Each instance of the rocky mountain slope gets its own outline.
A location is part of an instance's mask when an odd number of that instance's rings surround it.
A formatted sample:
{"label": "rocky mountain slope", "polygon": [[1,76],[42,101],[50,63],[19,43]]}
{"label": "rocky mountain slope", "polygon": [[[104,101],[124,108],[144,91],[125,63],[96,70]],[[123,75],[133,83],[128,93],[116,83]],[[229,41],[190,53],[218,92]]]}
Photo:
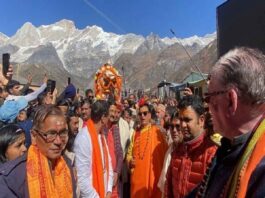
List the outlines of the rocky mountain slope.
{"label": "rocky mountain slope", "polygon": [[[33,75],[35,83],[39,83],[45,73],[58,82],[59,87],[62,87],[66,82],[69,75],[75,84],[82,89],[93,86],[93,78],[95,73],[100,66],[107,62],[114,64],[125,78],[124,82],[126,87],[133,89],[153,87],[160,81],[164,79],[174,80],[173,75],[175,73],[186,64],[187,66],[188,57],[183,48],[182,43],[192,56],[203,50],[207,51],[205,47],[215,39],[216,35],[212,34],[202,37],[194,36],[190,38],[181,39],[177,38],[160,38],[156,35],[152,33],[146,38],[140,35],[131,34],[121,35],[105,32],[102,28],[95,26],[89,26],[81,30],[76,28],[73,22],[68,20],[62,20],[53,24],[36,27],[27,21],[13,36],[9,37],[0,32],[0,54],[7,52],[11,54],[11,60],[15,69],[15,77],[23,82],[29,72]],[[198,61],[204,61],[203,60],[199,58]],[[207,55],[208,51],[203,53]],[[213,49],[208,47],[211,51]],[[208,58],[203,56],[206,60]]]}

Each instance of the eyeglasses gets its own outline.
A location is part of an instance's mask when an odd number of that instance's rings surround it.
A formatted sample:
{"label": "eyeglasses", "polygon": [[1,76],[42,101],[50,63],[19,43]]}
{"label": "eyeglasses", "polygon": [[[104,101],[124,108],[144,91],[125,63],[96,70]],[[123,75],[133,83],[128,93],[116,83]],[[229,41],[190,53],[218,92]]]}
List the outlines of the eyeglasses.
{"label": "eyeglasses", "polygon": [[210,102],[210,98],[213,96],[215,96],[223,94],[227,92],[227,90],[223,91],[218,91],[207,93],[204,94],[205,98],[204,96],[204,100],[207,104],[208,103]]}
{"label": "eyeglasses", "polygon": [[65,138],[69,138],[68,137],[69,130],[65,129],[62,130],[58,133],[57,131],[53,131],[43,132],[39,130],[35,130],[37,129],[33,130],[36,131],[40,136],[41,137],[47,142],[49,143],[54,141],[58,135],[62,141],[63,139],[63,141],[67,139]]}
{"label": "eyeglasses", "polygon": [[139,112],[138,115],[140,116],[144,115],[145,116],[150,112],[147,111],[143,111],[145,112]]}
{"label": "eyeglasses", "polygon": [[172,130],[177,129],[175,130],[180,130],[180,125],[178,124],[174,124],[176,125],[172,124],[168,127]]}

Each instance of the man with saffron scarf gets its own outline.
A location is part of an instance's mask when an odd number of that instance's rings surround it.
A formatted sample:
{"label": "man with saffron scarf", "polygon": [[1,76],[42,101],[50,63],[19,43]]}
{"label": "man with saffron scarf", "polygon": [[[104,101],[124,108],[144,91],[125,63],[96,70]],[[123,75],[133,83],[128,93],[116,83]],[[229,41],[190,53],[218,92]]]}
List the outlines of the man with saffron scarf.
{"label": "man with saffron scarf", "polygon": [[69,198],[76,197],[76,189],[75,182],[70,160],[62,156],[62,152],[64,149],[68,140],[68,130],[66,121],[63,112],[57,107],[49,105],[47,106],[42,106],[36,113],[33,122],[33,127],[31,132],[32,140],[32,145],[30,146],[27,154],[13,161],[10,161],[1,166],[0,171],[0,196],[9,198],[16,197],[30,198],[41,197],[50,197],[59,198],[64,197]]}
{"label": "man with saffron scarf", "polygon": [[113,181],[112,198],[116,198],[120,197],[120,190],[118,189],[119,185],[119,176],[120,176],[123,163],[123,153],[120,138],[120,130],[118,124],[118,123],[120,116],[120,108],[121,108],[119,104],[111,104],[109,110],[109,115],[108,128],[106,128],[105,133],[105,134],[107,141],[109,152],[110,153],[113,170]]}
{"label": "man with saffron scarf", "polygon": [[151,198],[161,198],[161,192],[157,186],[163,165],[164,157],[167,150],[167,144],[164,139],[162,134],[156,125],[151,125],[151,107],[145,103],[140,106],[139,112],[139,116],[141,121],[141,128],[135,131],[132,138],[128,151],[127,157],[127,162],[131,172],[131,197],[142,198],[150,197]]}
{"label": "man with saffron scarf", "polygon": [[81,193],[81,197],[92,198],[97,197],[101,198],[110,197],[111,195],[113,183],[113,171],[111,163],[111,159],[109,153],[106,140],[103,133],[103,129],[107,126],[108,118],[108,103],[102,100],[98,100],[91,105],[91,119],[88,120],[86,125],[78,134],[75,140],[74,147],[74,151],[76,155],[76,159],[75,163],[77,171],[78,182],[80,189]]}
{"label": "man with saffron scarf", "polygon": [[205,96],[205,101],[209,102],[209,108],[213,118],[213,125],[215,130],[220,132],[223,137],[221,141],[221,147],[219,148],[210,168],[204,178],[204,181],[198,189],[196,197],[213,197],[217,198],[222,197],[235,197],[239,198],[248,197],[265,197],[265,190],[264,186],[265,182],[265,121],[264,117],[265,107],[265,55],[259,50],[242,47],[228,51],[228,53],[221,57],[212,69],[208,90],[208,92]]}

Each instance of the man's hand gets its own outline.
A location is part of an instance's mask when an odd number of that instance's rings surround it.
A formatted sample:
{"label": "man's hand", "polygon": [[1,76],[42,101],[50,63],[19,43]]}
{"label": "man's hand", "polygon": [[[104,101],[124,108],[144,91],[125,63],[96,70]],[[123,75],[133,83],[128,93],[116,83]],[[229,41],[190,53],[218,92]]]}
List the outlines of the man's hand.
{"label": "man's hand", "polygon": [[8,71],[6,75],[6,78],[9,80],[11,80],[13,75],[13,66],[11,65],[9,65]]}
{"label": "man's hand", "polygon": [[192,91],[189,87],[185,87],[187,88],[184,88],[184,93],[182,93],[186,96],[190,96],[194,94],[193,93]]}
{"label": "man's hand", "polygon": [[3,74],[2,70],[2,66],[0,63],[0,72],[1,70],[0,75],[0,84],[5,85],[7,84],[10,79],[12,79],[13,73],[13,66],[11,65],[9,66],[8,71],[5,77]]}
{"label": "man's hand", "polygon": [[106,197],[107,198],[111,198],[112,193],[111,192],[107,192]]}
{"label": "man's hand", "polygon": [[50,91],[48,94],[50,94],[50,97],[52,97],[52,104],[56,104],[56,102],[58,91],[56,87],[51,95]]}

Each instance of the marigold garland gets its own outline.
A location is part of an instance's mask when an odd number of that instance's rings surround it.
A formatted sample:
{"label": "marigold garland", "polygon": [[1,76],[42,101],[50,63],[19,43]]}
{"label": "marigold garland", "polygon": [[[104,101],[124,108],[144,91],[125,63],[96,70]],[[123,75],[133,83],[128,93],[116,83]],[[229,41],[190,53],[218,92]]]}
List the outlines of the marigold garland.
{"label": "marigold garland", "polygon": [[114,97],[115,101],[119,101],[121,100],[122,82],[122,78],[118,71],[112,66],[108,64],[104,64],[96,73],[95,78],[95,95],[97,99],[106,99],[111,95]]}

